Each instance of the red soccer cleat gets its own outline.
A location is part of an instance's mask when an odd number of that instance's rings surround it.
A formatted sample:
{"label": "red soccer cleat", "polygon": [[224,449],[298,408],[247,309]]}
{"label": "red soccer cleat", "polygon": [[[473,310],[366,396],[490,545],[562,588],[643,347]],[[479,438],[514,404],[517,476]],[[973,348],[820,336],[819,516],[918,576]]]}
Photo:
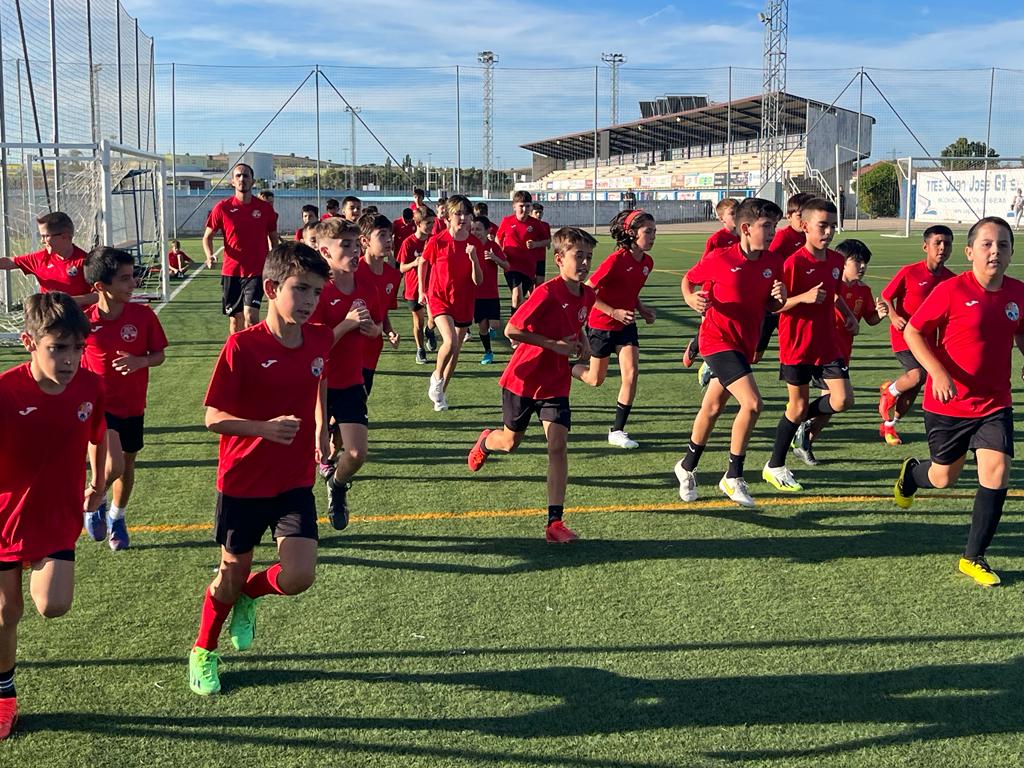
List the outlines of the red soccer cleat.
{"label": "red soccer cleat", "polygon": [[575,541],[580,537],[574,532],[565,526],[561,520],[556,520],[548,525],[546,529],[546,541],[549,543],[557,543],[561,544],[570,543]]}
{"label": "red soccer cleat", "polygon": [[883,424],[880,426],[879,433],[880,435],[889,446],[897,446],[902,444],[902,440],[896,431],[894,426]]}
{"label": "red soccer cleat", "polygon": [[696,337],[689,341],[685,349],[682,359],[682,363],[684,367],[689,368],[694,364],[698,354],[698,341]]}
{"label": "red soccer cleat", "polygon": [[0,700],[0,741],[9,737],[17,721],[17,698],[4,698]]}
{"label": "red soccer cleat", "polygon": [[891,419],[890,412],[895,408],[898,398],[897,396],[893,396],[889,390],[889,386],[893,383],[887,380],[880,385],[880,396],[878,410],[880,417],[886,421]]}
{"label": "red soccer cleat", "polygon": [[467,463],[470,470],[474,472],[478,471],[483,465],[487,458],[487,453],[484,452],[483,447],[487,437],[493,430],[485,429],[480,434],[476,442],[469,453]]}

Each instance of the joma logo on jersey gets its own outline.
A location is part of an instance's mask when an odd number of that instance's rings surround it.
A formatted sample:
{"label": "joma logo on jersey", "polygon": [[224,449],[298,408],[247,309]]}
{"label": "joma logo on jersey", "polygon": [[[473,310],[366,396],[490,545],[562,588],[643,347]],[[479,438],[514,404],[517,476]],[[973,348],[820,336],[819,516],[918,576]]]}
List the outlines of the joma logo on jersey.
{"label": "joma logo on jersey", "polygon": [[80,404],[77,411],[77,416],[80,422],[86,422],[90,417],[93,411],[93,404],[87,401]]}
{"label": "joma logo on jersey", "polygon": [[1011,301],[1006,305],[1004,310],[1007,317],[1014,322],[1018,321],[1020,317],[1019,307],[1016,303]]}
{"label": "joma logo on jersey", "polygon": [[122,327],[120,334],[123,341],[128,342],[134,342],[138,337],[138,330],[136,326],[132,324],[127,324]]}
{"label": "joma logo on jersey", "polygon": [[312,361],[311,366],[311,371],[314,377],[318,378],[322,375],[324,368],[324,357],[317,357]]}

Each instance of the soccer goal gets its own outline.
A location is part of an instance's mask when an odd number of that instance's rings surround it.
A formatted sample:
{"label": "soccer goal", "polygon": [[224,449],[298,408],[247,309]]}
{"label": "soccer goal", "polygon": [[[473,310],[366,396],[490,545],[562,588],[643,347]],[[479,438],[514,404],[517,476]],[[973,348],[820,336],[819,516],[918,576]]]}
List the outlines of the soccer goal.
{"label": "soccer goal", "polygon": [[[96,144],[0,143],[1,190],[3,211],[2,254],[12,256],[40,249],[36,217],[52,211],[65,211],[75,224],[75,243],[86,251],[101,243],[126,250],[136,258],[136,276],[140,286],[135,295],[138,301],[162,301],[168,297],[164,216],[165,164],[163,157],[107,141]],[[20,331],[23,299],[38,288],[33,278],[14,270],[0,273],[0,332],[8,341]]]}

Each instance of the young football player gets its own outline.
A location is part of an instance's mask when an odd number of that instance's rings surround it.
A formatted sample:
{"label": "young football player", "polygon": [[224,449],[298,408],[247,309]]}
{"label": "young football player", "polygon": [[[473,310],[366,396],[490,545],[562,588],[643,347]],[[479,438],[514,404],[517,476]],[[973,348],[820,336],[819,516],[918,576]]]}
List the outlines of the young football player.
{"label": "young football player", "polygon": [[539,285],[545,281],[546,252],[551,242],[551,230],[547,222],[543,221],[544,207],[541,203],[533,202],[530,207],[530,215],[535,221],[534,227],[535,231],[526,244],[536,262],[535,275],[535,284]]}
{"label": "young football player", "polygon": [[80,306],[88,306],[98,299],[92,292],[83,275],[83,264],[87,254],[73,243],[75,229],[74,224],[68,215],[62,212],[52,212],[36,218],[40,240],[44,249],[27,254],[13,257],[0,256],[0,270],[18,269],[36,278],[41,292],[60,291],[72,296]]}
{"label": "young football player", "polygon": [[414,213],[415,232],[399,245],[398,256],[399,269],[404,276],[404,297],[412,315],[412,324],[413,338],[416,345],[416,364],[427,364],[426,348],[433,347],[432,351],[436,350],[436,338],[426,319],[426,307],[419,303],[418,270],[422,261],[422,254],[434,225],[434,212],[427,205],[420,205]]}
{"label": "young football player", "polygon": [[489,230],[493,226],[486,216],[474,216],[471,228],[471,234],[483,243],[483,252],[480,261],[482,272],[482,279],[480,284],[476,286],[474,309],[474,321],[477,325],[484,352],[479,364],[484,365],[492,364],[494,359],[491,341],[492,330],[499,327],[501,314],[498,284],[498,270],[507,271],[509,264],[499,246],[489,236]]}
{"label": "young football player", "polygon": [[502,220],[495,238],[510,264],[510,268],[506,273],[506,281],[511,291],[511,305],[514,310],[523,302],[534,286],[536,270],[536,260],[527,243],[535,237],[535,231],[539,233],[539,228],[528,212],[532,199],[530,192],[518,189],[513,196],[513,213]]}
{"label": "young football player", "polygon": [[171,279],[182,279],[186,276],[187,266],[193,262],[181,248],[179,240],[170,240],[171,248],[167,255],[168,269],[168,274]]}
{"label": "young football player", "polygon": [[316,205],[308,204],[302,206],[301,211],[301,225],[296,231],[294,237],[295,241],[304,241],[304,232],[306,227],[311,223],[315,225],[320,219],[319,210]]}
{"label": "young football player", "polygon": [[360,220],[360,244],[363,255],[356,274],[371,281],[377,290],[376,316],[371,311],[371,319],[382,328],[381,334],[364,343],[363,368],[364,385],[368,398],[372,390],[375,374],[386,337],[394,350],[398,348],[400,337],[391,324],[389,311],[397,309],[397,297],[402,278],[398,269],[391,265],[394,249],[391,221],[385,216],[378,214],[364,214]]}

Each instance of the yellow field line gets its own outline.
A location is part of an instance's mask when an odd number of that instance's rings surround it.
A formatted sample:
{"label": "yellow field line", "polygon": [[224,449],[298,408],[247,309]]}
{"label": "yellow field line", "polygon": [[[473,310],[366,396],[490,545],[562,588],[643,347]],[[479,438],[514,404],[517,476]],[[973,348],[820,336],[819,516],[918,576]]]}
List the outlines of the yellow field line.
{"label": "yellow field line", "polygon": [[[521,508],[523,509],[452,511],[445,511],[388,515],[351,516],[351,521],[364,523],[496,518],[516,518],[537,516],[544,513],[541,508]],[[566,514],[614,513],[669,511],[700,511],[722,509],[740,509],[734,502],[723,499],[691,503],[673,503],[642,505],[624,505],[569,507],[565,509]],[[775,497],[765,501],[760,507],[808,507],[818,505],[861,503],[873,503],[893,498],[887,494],[826,496]],[[131,531],[161,533],[206,531],[212,530],[212,525],[207,523],[189,524],[133,525]],[[974,494],[945,494],[936,498],[959,499],[972,499]],[[1024,497],[1024,491],[1010,491],[1009,496],[1019,498]],[[320,518],[318,522],[324,524],[329,522],[328,518]]]}
{"label": "yellow field line", "polygon": [[665,269],[653,269],[652,271],[654,272],[670,274],[678,276],[685,276],[686,271],[671,270]]}

